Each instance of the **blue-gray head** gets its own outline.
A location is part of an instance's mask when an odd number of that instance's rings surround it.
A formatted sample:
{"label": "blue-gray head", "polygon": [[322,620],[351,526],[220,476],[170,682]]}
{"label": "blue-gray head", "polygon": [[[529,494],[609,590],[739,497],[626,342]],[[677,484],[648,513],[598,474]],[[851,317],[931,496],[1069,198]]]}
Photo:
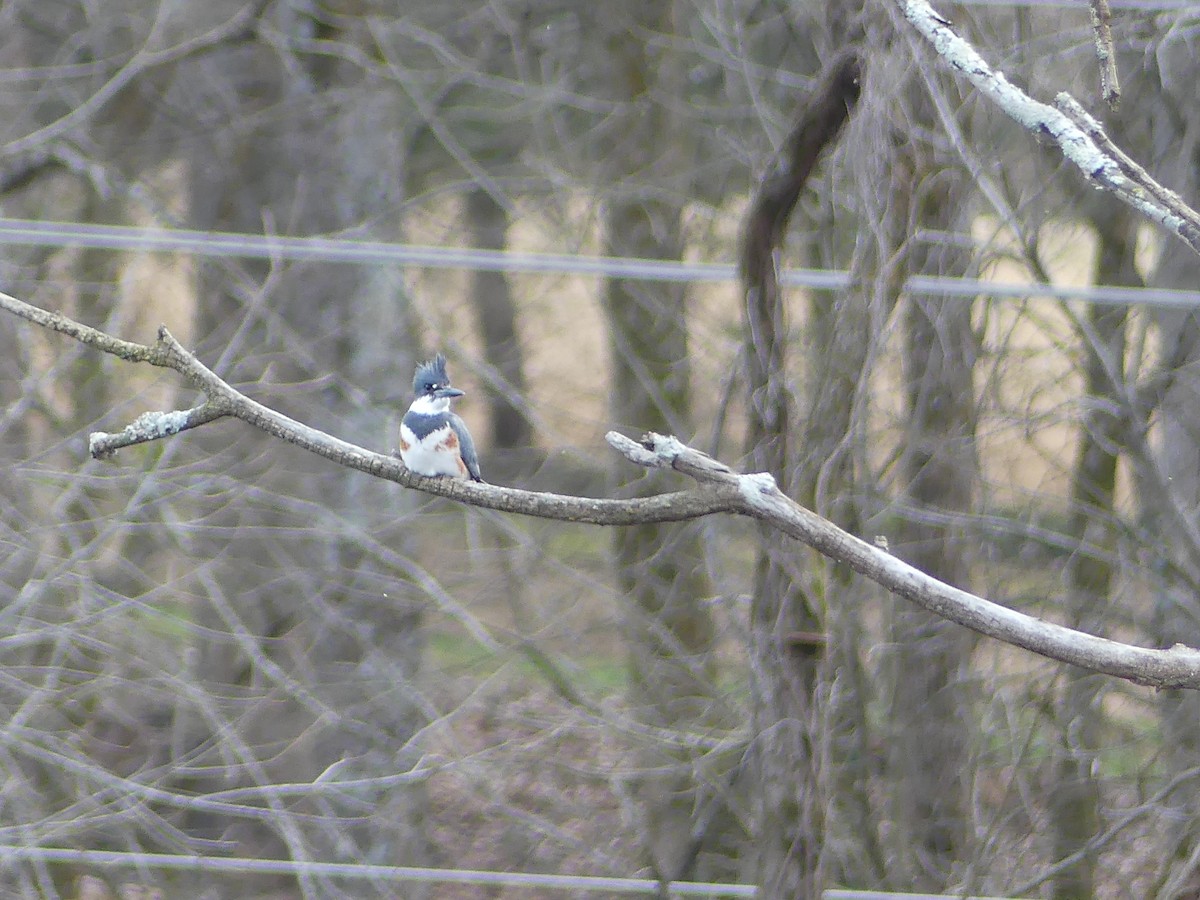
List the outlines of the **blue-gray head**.
{"label": "blue-gray head", "polygon": [[446,360],[443,354],[439,353],[432,360],[419,364],[416,369],[413,385],[414,393],[418,398],[424,396],[439,399],[446,399],[463,396],[464,392],[452,387],[446,369]]}

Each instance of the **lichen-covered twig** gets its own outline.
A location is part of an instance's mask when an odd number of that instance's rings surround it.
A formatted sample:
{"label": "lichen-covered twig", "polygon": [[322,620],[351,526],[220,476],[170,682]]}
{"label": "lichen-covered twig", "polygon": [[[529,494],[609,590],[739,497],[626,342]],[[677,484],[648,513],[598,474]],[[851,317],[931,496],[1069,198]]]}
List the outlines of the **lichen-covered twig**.
{"label": "lichen-covered twig", "polygon": [[190,409],[165,412],[148,411],[139,416],[121,431],[116,433],[94,432],[89,436],[89,452],[92,457],[98,459],[111,457],[120,449],[138,444],[161,439],[210,422],[228,414],[223,410],[209,402]]}
{"label": "lichen-covered twig", "polygon": [[[939,56],[1026,130],[1055,144],[1067,159],[1077,167],[1094,187],[1112,193],[1150,220],[1173,233],[1200,255],[1200,216],[1175,194],[1158,184],[1139,166],[1136,172],[1109,152],[1116,146],[1107,141],[1108,151],[1098,144],[1092,128],[1081,126],[1075,113],[1069,114],[1063,109],[1083,109],[1069,94],[1059,93],[1055,107],[1036,100],[1008,81],[1004,73],[994,70],[969,43],[955,32],[949,21],[933,10],[926,0],[896,0],[906,19],[927,39]],[[1096,122],[1094,131],[1102,131]]]}

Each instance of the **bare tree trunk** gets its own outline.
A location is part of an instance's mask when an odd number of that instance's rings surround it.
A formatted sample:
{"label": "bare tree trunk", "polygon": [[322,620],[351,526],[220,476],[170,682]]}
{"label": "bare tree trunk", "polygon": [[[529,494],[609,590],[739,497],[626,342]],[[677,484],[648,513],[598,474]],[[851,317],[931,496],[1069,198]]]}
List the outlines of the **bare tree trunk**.
{"label": "bare tree trunk", "polygon": [[[1167,308],[1154,311],[1167,386],[1159,400],[1160,438],[1157,463],[1164,481],[1141,486],[1142,518],[1150,534],[1164,535],[1156,570],[1161,574],[1152,628],[1159,647],[1180,643],[1200,647],[1200,608],[1195,587],[1200,569],[1187,542],[1168,539],[1179,528],[1163,504],[1172,504],[1194,522],[1200,519],[1200,354],[1200,311]],[[1174,149],[1155,173],[1185,196],[1194,196],[1200,177],[1200,136],[1193,108],[1192,77],[1174,83],[1175,91],[1187,94],[1164,107],[1159,126]],[[1172,819],[1180,824],[1169,836],[1161,881],[1156,886],[1160,896],[1185,897],[1200,894],[1200,867],[1195,849],[1200,842],[1200,808],[1193,792],[1184,789],[1169,797]],[[1200,761],[1200,693],[1172,690],[1160,692],[1160,712],[1167,770],[1172,776],[1194,769]],[[1168,240],[1151,279],[1154,286],[1190,290],[1196,286],[1196,256],[1185,246],[1174,247]],[[1198,65],[1189,53],[1187,62],[1176,73],[1195,73]],[[1184,48],[1177,44],[1170,55],[1177,57]]]}
{"label": "bare tree trunk", "polygon": [[[966,820],[969,688],[964,675],[973,641],[969,632],[904,602],[893,606],[892,637],[895,652],[890,713],[889,770],[897,786],[894,811],[907,857],[893,873],[906,886],[940,891],[951,880],[952,865],[963,858],[968,827]],[[972,511],[977,475],[974,424],[976,417],[973,375],[977,344],[972,325],[972,304],[962,299],[916,295],[909,297],[905,311],[904,385],[907,419],[899,467],[907,501],[916,509],[963,514]],[[965,173],[917,162],[908,185],[910,208],[908,273],[965,276],[971,257],[961,249],[920,244],[920,233],[946,233],[965,223],[962,207],[968,192]],[[961,529],[918,521],[916,516],[904,523],[896,552],[915,567],[964,589],[970,589],[970,549]],[[912,197],[913,189],[926,192]]]}
{"label": "bare tree trunk", "polygon": [[[688,525],[636,526],[614,533],[623,591],[635,601],[641,621],[633,623],[642,632],[632,647],[635,695],[666,722],[684,721],[705,711],[695,703],[710,691],[712,620],[698,600],[707,592],[698,530]],[[613,371],[613,414],[622,425],[665,434],[690,428],[690,392],[684,288],[614,280],[608,282],[605,293]],[[605,218],[609,232],[606,253],[679,260],[680,209],[673,204],[636,203],[610,205]],[[636,494],[657,492],[667,480],[641,478],[634,488]]]}
{"label": "bare tree trunk", "polygon": [[[1165,539],[1179,527],[1163,509],[1164,498],[1194,522],[1200,519],[1200,312],[1193,309],[1164,308],[1154,311],[1167,386],[1159,401],[1158,467],[1166,483],[1143,486],[1142,518],[1151,534],[1164,535],[1157,569],[1161,576],[1152,628],[1159,647],[1180,643],[1200,647],[1200,608],[1195,587],[1200,569],[1187,543]],[[1185,28],[1165,34],[1153,57],[1154,68],[1128,86],[1123,109],[1144,109],[1150,121],[1138,136],[1154,141],[1152,174],[1186,198],[1194,198],[1200,185],[1200,121],[1195,108],[1195,83],[1200,66]],[[1156,896],[1186,897],[1200,895],[1200,864],[1196,850],[1200,840],[1200,806],[1193,791],[1183,789],[1167,799],[1177,826],[1170,834],[1161,881],[1157,886]],[[1172,776],[1194,769],[1200,762],[1200,692],[1172,690],[1158,694],[1167,773]],[[1161,255],[1150,279],[1155,287],[1191,290],[1196,288],[1197,257],[1187,246],[1176,246],[1169,239],[1162,242]],[[1137,65],[1150,58],[1137,54]],[[1128,94],[1149,87],[1145,95]]]}
{"label": "bare tree trunk", "polygon": [[[407,501],[400,494],[320,466],[302,455],[265,453],[257,436],[241,433],[230,470],[272,497],[270,505],[233,495],[206,512],[209,520],[236,530],[237,541],[208,544],[197,538],[193,550],[221,562],[202,583],[195,673],[210,698],[208,709],[191,705],[189,728],[205,752],[193,786],[200,791],[268,778],[286,782],[308,782],[339,761],[365,776],[405,769],[421,751],[406,744],[426,719],[417,679],[422,652],[423,602],[388,559],[407,550],[395,527]],[[371,205],[396,193],[379,191],[379,173],[391,165],[395,185],[400,127],[387,92],[367,92],[352,105],[337,107],[333,96],[355,75],[327,62],[288,68],[268,49],[250,45],[222,58],[206,58],[190,73],[195,86],[228,85],[198,105],[218,118],[192,150],[191,211],[196,228],[256,232],[265,220],[290,233],[331,233],[379,215]],[[268,280],[266,266],[250,266],[251,277],[238,282],[219,269],[207,268],[198,333],[227,375],[256,380],[258,395],[304,420],[319,421],[339,414],[370,429],[363,441],[388,447],[378,410],[354,408],[363,391],[407,398],[415,352],[395,284],[358,266],[281,264]],[[242,854],[321,858],[350,857],[402,864],[427,862],[423,788],[416,784],[392,789],[374,805],[368,821],[332,799],[314,811],[300,803],[252,825],[196,816],[191,825],[200,835],[230,835]],[[260,104],[279,103],[303,96],[289,117],[264,116],[250,124]],[[309,894],[333,890],[307,876],[299,880]],[[216,458],[230,450],[199,434]],[[355,35],[330,32],[324,38],[351,42]],[[258,280],[265,286],[239,291],[238,286]],[[317,510],[317,521],[303,519],[305,509]]]}
{"label": "bare tree trunk", "polygon": [[[527,448],[532,442],[531,426],[512,398],[525,396],[526,387],[523,354],[517,330],[517,310],[506,273],[481,269],[474,272],[472,278],[472,298],[487,363],[501,375],[506,384],[492,389],[487,394],[492,447],[501,450]],[[465,212],[474,247],[493,250],[506,249],[509,220],[507,211],[486,189],[475,188],[466,195]]]}
{"label": "bare tree trunk", "polygon": [[[1085,412],[1071,483],[1070,532],[1079,543],[1065,570],[1068,625],[1095,634],[1111,616],[1110,600],[1116,576],[1114,519],[1118,457],[1127,424],[1120,412],[1127,407],[1123,395],[1127,308],[1120,306],[1089,305],[1085,318]],[[1078,852],[1100,831],[1100,784],[1094,770],[1103,732],[1102,677],[1071,666],[1063,671],[1064,687],[1058,716],[1063,735],[1049,804],[1057,859],[1062,859]],[[1090,218],[1100,242],[1094,283],[1110,285],[1135,285],[1141,282],[1133,264],[1138,222],[1129,209],[1108,202]],[[1096,894],[1097,858],[1093,853],[1059,875],[1053,882],[1054,896],[1060,900],[1086,900]]]}
{"label": "bare tree trunk", "polygon": [[[604,253],[616,256],[680,260],[684,249],[682,210],[688,199],[689,175],[681,166],[690,148],[672,125],[676,113],[659,98],[678,95],[679,70],[673,56],[654,53],[647,36],[674,34],[675,0],[605,6],[611,89],[622,110],[604,164],[609,194],[604,206]],[[690,727],[714,713],[714,627],[710,609],[702,600],[710,591],[698,524],[636,526],[614,532],[619,587],[628,600],[626,613],[632,700],[642,717],[656,725]],[[611,409],[614,420],[624,428],[690,435],[692,431],[686,285],[609,279],[603,293],[612,370]],[[665,880],[695,877],[700,848],[694,835],[698,785],[690,776],[654,774],[640,783],[649,859],[658,876]],[[689,754],[668,748],[650,747],[643,758],[647,768],[683,770],[692,766]],[[670,476],[659,472],[622,485],[618,492],[630,496],[658,493],[672,483]]]}
{"label": "bare tree trunk", "polygon": [[[1178,365],[1171,374],[1171,385],[1161,401],[1161,470],[1167,483],[1151,486],[1144,492],[1142,518],[1150,534],[1169,534],[1173,524],[1156,501],[1167,491],[1171,501],[1195,519],[1200,508],[1200,385],[1195,374],[1200,364],[1200,312],[1170,310],[1158,315],[1163,355]],[[1170,646],[1177,643],[1200,647],[1200,610],[1196,601],[1195,559],[1179,558],[1183,549],[1164,540],[1163,557],[1156,568],[1163,574],[1155,604],[1153,631],[1157,646]],[[1178,774],[1195,768],[1200,760],[1200,695],[1193,691],[1171,690],[1160,692],[1159,716],[1170,774]],[[1181,826],[1169,836],[1168,852],[1173,863],[1164,867],[1162,883],[1172,882],[1177,890],[1163,896],[1195,896],[1200,890],[1200,874],[1194,850],[1200,839],[1198,829],[1200,808],[1192,791],[1183,789],[1169,798],[1172,814]],[[1182,246],[1175,259],[1185,264],[1169,275],[1154,279],[1157,286],[1190,289],[1194,284],[1194,255]]]}
{"label": "bare tree trunk", "polygon": [[[756,768],[759,887],[766,897],[817,897],[821,889],[819,863],[823,828],[818,756],[813,738],[817,676],[824,647],[824,620],[819,606],[803,593],[788,561],[795,551],[776,536],[762,530],[751,615],[751,663],[754,747],[752,755]],[[800,113],[784,147],[758,186],[744,225],[740,268],[746,305],[748,377],[750,393],[750,449],[753,469],[771,473],[786,490],[794,470],[788,446],[790,413],[786,363],[786,331],[775,256],[782,243],[792,211],[822,151],[835,140],[858,97],[858,59],[847,54],[830,66],[823,82]]]}
{"label": "bare tree trunk", "polygon": [[[626,613],[630,658],[631,698],[642,716],[660,726],[691,724],[710,715],[714,679],[713,620],[702,599],[709,591],[699,526],[687,524],[633,526],[613,532],[620,589],[631,605]],[[612,396],[613,416],[621,425],[646,431],[687,434],[691,428],[685,287],[610,280],[604,289],[613,375]],[[646,784],[647,833],[655,868],[664,881],[692,875],[680,867],[694,855],[690,847],[695,785],[687,777],[655,776]],[[613,201],[606,210],[606,253],[646,258],[681,259],[679,206],[671,203]],[[625,486],[620,493],[633,496],[656,493],[670,485],[670,478],[654,474]],[[657,767],[671,762],[652,753],[646,764]]]}

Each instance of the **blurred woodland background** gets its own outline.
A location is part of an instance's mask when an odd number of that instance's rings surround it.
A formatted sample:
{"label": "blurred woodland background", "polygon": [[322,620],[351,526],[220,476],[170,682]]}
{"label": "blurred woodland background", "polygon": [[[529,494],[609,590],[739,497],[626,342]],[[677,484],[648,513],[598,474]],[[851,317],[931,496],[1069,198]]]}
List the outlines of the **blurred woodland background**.
{"label": "blurred woodland background", "polygon": [[[652,273],[513,273],[239,251],[238,241],[156,253],[18,236],[19,220],[500,250],[732,265],[747,200],[823,68],[847,46],[863,58],[862,101],[794,213],[782,265],[840,273],[834,289],[788,289],[786,395],[792,406],[781,483],[796,500],[938,577],[1023,611],[1142,646],[1200,645],[1200,326],[1196,255],[1084,180],[946,71],[890,2],[747,0],[403,0],[8,0],[0,15],[0,290],[141,343],[163,322],[203,361],[258,402],[381,452],[394,447],[416,360],[445,350],[490,482],[596,496],[634,496],[684,485],[682,479],[640,472],[602,444],[606,430],[670,432],[740,469],[749,465],[743,300],[736,278],[661,280]],[[167,872],[135,864],[141,852],[760,884],[762,897],[796,896],[797,885],[1063,898],[1200,897],[1200,697],[1136,687],[975,638],[798,547],[786,548],[786,592],[764,606],[760,531],[728,517],[616,530],[510,517],[448,503],[337,467],[230,420],[93,462],[87,434],[118,430],[143,411],[191,407],[197,398],[173,373],[132,366],[6,316],[0,332],[0,893],[26,897],[560,897],[558,892],[279,875]],[[1086,3],[979,0],[939,7],[994,65],[1042,100],[1068,89],[1105,122],[1116,142],[1193,205],[1200,194],[1200,12],[1173,0],[1112,0],[1123,103],[1104,109]],[[16,847],[124,850],[131,864],[112,870],[15,856]],[[906,290],[910,277],[956,278],[936,290]]]}

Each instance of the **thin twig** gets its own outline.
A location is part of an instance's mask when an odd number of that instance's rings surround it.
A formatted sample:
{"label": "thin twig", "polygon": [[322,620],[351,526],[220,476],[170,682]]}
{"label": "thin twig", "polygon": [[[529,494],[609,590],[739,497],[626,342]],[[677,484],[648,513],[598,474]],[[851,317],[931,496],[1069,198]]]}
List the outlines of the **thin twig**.
{"label": "thin twig", "polygon": [[73,105],[65,115],[32,132],[11,141],[0,149],[0,157],[8,158],[29,153],[41,146],[64,136],[78,125],[94,117],[139,76],[154,68],[173,64],[191,56],[209,51],[221,45],[246,39],[253,34],[257,22],[270,0],[256,0],[240,9],[227,20],[209,31],[172,46],[154,51],[142,49],[89,97]]}
{"label": "thin twig", "polygon": [[1091,18],[1100,73],[1100,84],[1101,96],[1111,109],[1115,110],[1119,105],[1121,93],[1111,28],[1111,10],[1108,0],[1090,0]]}

